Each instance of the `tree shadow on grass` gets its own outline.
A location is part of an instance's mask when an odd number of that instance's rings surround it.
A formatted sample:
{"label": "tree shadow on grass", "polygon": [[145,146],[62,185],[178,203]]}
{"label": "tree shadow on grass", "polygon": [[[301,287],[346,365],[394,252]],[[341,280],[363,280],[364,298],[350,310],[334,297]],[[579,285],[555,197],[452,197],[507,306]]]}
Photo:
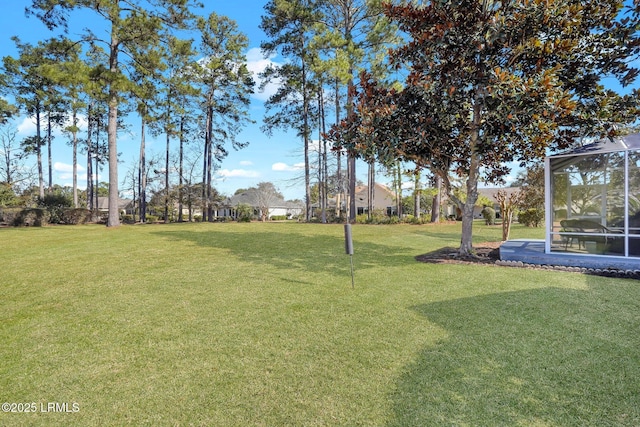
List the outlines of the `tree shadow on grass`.
{"label": "tree shadow on grass", "polygon": [[640,323],[637,282],[626,284],[600,282],[585,290],[550,288],[487,295],[422,305],[412,308],[447,331],[447,337],[424,350],[402,375],[391,398],[395,417],[389,426],[480,425],[516,426],[523,425],[567,426],[640,425],[640,358],[638,354],[640,339],[637,333]]}
{"label": "tree shadow on grass", "polygon": [[[345,252],[344,239],[340,236],[308,234],[297,233],[290,230],[286,232],[255,230],[246,233],[225,231],[220,228],[211,231],[199,232],[184,230],[161,231],[154,233],[170,240],[190,241],[200,246],[221,250],[243,261],[286,269],[296,269],[312,272],[325,272],[329,270],[339,274],[350,275],[350,266],[349,259]],[[360,269],[375,267],[396,267],[406,264],[415,264],[414,254],[411,247],[405,251],[401,248],[366,242],[356,241],[354,236],[354,260],[355,268]]]}

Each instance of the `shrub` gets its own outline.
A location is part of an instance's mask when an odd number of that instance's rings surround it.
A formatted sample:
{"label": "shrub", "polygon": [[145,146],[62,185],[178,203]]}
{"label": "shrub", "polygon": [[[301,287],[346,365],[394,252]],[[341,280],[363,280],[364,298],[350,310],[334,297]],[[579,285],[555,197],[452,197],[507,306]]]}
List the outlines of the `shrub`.
{"label": "shrub", "polygon": [[492,207],[486,206],[482,209],[482,214],[485,220],[486,225],[495,225],[496,216],[496,212]]}
{"label": "shrub", "polygon": [[64,210],[71,207],[72,201],[64,195],[58,194],[46,194],[43,198],[39,198],[37,207],[46,209],[49,214],[48,222],[55,224],[64,224]]}
{"label": "shrub", "polygon": [[366,224],[368,221],[368,216],[365,214],[361,214],[356,216],[356,223],[361,224]]}
{"label": "shrub", "polygon": [[84,224],[91,221],[91,213],[88,209],[80,208],[69,208],[67,209],[63,209],[61,213],[61,217],[62,223],[71,225]]}
{"label": "shrub", "polygon": [[271,220],[276,221],[282,221],[287,220],[287,216],[285,215],[273,215],[271,218]]}
{"label": "shrub", "polygon": [[154,223],[158,221],[158,216],[154,215],[146,215],[146,222],[149,223]]}
{"label": "shrub", "polygon": [[528,227],[539,227],[542,223],[544,219],[544,211],[540,209],[532,208],[526,210],[519,213],[518,216],[518,222]]}
{"label": "shrub", "polygon": [[250,222],[252,218],[253,214],[253,209],[250,205],[246,204],[238,204],[236,208],[236,209],[238,216],[238,222]]}
{"label": "shrub", "polygon": [[49,222],[50,215],[48,210],[40,208],[27,208],[21,210],[15,217],[13,221],[13,226],[43,226],[48,224]]}
{"label": "shrub", "polygon": [[21,212],[23,208],[11,207],[0,207],[0,223],[9,225],[13,225],[16,217]]}

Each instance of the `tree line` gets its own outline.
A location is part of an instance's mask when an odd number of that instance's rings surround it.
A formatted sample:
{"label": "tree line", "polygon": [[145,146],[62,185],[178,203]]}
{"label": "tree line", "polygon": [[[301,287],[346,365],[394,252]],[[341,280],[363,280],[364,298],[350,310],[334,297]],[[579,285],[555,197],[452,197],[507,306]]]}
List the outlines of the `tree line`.
{"label": "tree line", "polygon": [[[373,189],[376,163],[397,171],[401,162],[411,163],[415,174],[430,173],[461,211],[463,227],[460,253],[471,253],[472,218],[479,182],[499,183],[509,172],[511,161],[524,165],[542,158],[551,150],[566,149],[587,138],[614,137],[637,118],[639,93],[636,88],[624,96],[603,85],[603,77],[632,88],[638,77],[640,4],[614,0],[524,0],[501,2],[490,0],[416,1],[348,0],[268,0],[259,25],[267,38],[260,44],[264,55],[281,54],[284,64],[267,68],[260,77],[262,87],[275,82],[278,90],[268,99],[262,128],[267,134],[281,128],[295,131],[303,143],[306,216],[309,220],[313,191],[324,218],[330,193],[337,198],[336,206],[347,205],[347,220],[355,220],[356,157],[369,163],[369,187]],[[144,203],[144,130],[166,135],[165,184],[168,200],[170,143],[177,139],[181,160],[185,143],[195,135],[202,139],[202,182],[203,200],[211,190],[211,171],[215,161],[225,157],[229,145],[239,148],[246,143],[236,140],[240,127],[248,122],[247,108],[254,83],[244,64],[247,41],[230,19],[213,14],[205,19],[194,14],[198,2],[151,0],[134,4],[120,0],[106,2],[33,0],[29,11],[51,28],[65,26],[76,9],[88,9],[102,18],[111,27],[110,40],[102,40],[87,30],[82,40],[52,39],[37,46],[19,45],[20,58],[11,73],[11,60],[5,60],[3,87],[14,89],[19,104],[47,128],[45,137],[39,131],[31,143],[37,156],[46,144],[50,123],[55,123],[57,110],[72,115],[83,107],[89,118],[100,112],[102,118],[88,134],[87,141],[106,137],[110,203],[117,194],[117,133],[120,109],[135,110],[142,118],[142,138],[138,176],[140,200]],[[198,32],[198,41],[177,37],[187,30]],[[459,197],[455,182],[462,178],[464,197]],[[117,226],[117,208],[106,223]],[[211,214],[211,204],[205,201],[205,217]],[[179,179],[184,175],[182,161],[178,161]],[[66,79],[70,75],[87,75],[86,79]],[[312,164],[312,151],[317,152],[317,161]],[[12,114],[7,105],[3,117]]]}
{"label": "tree line", "polygon": [[[230,18],[213,13],[206,17],[193,13],[202,5],[197,2],[174,0],[154,0],[135,2],[113,0],[108,2],[33,0],[26,12],[40,19],[49,29],[62,28],[63,34],[31,45],[14,36],[18,57],[4,57],[2,63],[2,91],[13,96],[15,104],[1,103],[3,123],[16,114],[23,113],[35,118],[36,134],[22,141],[19,148],[22,153],[36,155],[39,195],[42,199],[53,188],[51,151],[53,127],[61,128],[70,137],[73,154],[73,202],[78,206],[77,171],[79,153],[86,154],[88,208],[95,208],[96,187],[92,180],[101,164],[108,166],[109,204],[108,226],[120,225],[117,134],[125,130],[124,117],[134,112],[141,118],[140,153],[131,190],[138,196],[141,220],[145,220],[147,183],[151,172],[164,175],[165,219],[169,208],[170,172],[177,174],[179,193],[193,185],[194,167],[186,161],[187,143],[198,141],[201,163],[201,186],[204,215],[211,215],[214,195],[211,185],[215,162],[225,158],[229,146],[241,149],[248,142],[238,140],[239,131],[249,122],[248,108],[255,83],[246,65],[247,38]],[[77,15],[71,13],[82,9],[90,12],[106,26],[108,36],[104,38],[87,28],[79,39],[67,38],[68,22]],[[163,165],[156,159],[147,161],[145,143],[147,133],[167,138]],[[7,163],[5,184],[12,187],[18,174],[14,158]],[[170,154],[173,143],[178,145],[178,160],[175,166]],[[80,135],[79,119],[86,117],[86,134]],[[45,156],[48,160],[48,175],[44,171]]]}

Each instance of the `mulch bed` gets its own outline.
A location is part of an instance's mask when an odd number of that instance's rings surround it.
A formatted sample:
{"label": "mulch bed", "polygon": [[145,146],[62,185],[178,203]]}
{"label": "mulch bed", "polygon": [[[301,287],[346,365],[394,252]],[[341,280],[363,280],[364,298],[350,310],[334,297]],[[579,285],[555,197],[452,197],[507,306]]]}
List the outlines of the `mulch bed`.
{"label": "mulch bed", "polygon": [[485,242],[475,245],[474,244],[475,256],[469,256],[463,257],[458,254],[458,248],[450,247],[445,247],[432,252],[420,255],[416,257],[417,261],[428,263],[459,263],[475,264],[479,263],[484,264],[494,264],[500,259],[499,254],[499,248],[502,242]]}

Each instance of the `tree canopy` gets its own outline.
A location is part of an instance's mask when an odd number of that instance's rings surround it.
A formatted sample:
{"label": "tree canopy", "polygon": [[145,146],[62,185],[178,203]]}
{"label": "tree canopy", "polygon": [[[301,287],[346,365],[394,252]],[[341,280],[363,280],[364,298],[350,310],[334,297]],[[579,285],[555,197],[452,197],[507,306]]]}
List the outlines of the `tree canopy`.
{"label": "tree canopy", "polygon": [[[638,89],[625,97],[603,87],[600,78],[606,75],[627,86],[635,81],[639,71],[630,64],[640,53],[638,10],[625,5],[622,1],[598,1],[586,3],[572,0],[499,2],[495,1],[455,0],[447,2],[425,2],[421,4],[386,4],[386,13],[407,35],[407,43],[391,51],[391,62],[398,69],[406,69],[408,74],[402,89],[389,88],[370,76],[363,76],[357,92],[359,109],[357,116],[334,127],[332,137],[338,145],[361,157],[374,156],[384,159],[399,158],[426,165],[442,177],[449,196],[463,212],[463,225],[460,254],[472,254],[472,234],[473,212],[479,181],[499,182],[509,171],[508,163],[516,161],[522,164],[543,157],[547,151],[565,148],[576,141],[577,137],[615,135],[619,124],[635,120],[638,109]],[[452,187],[452,176],[465,177],[466,201],[457,198]]]}

